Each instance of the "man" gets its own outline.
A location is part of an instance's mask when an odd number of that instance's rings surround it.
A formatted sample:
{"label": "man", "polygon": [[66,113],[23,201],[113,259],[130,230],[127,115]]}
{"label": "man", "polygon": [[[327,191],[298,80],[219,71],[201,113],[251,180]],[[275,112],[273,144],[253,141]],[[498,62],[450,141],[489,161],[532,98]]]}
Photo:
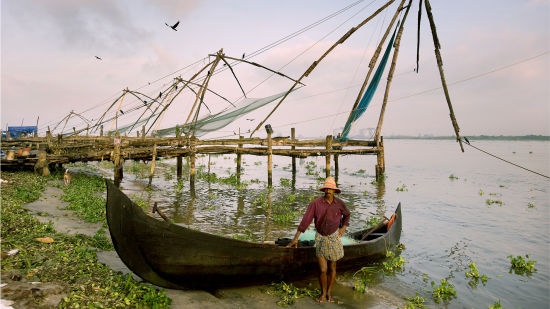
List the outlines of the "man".
{"label": "man", "polygon": [[349,224],[350,213],[342,200],[334,197],[334,193],[339,193],[342,191],[337,187],[333,177],[327,177],[323,185],[319,190],[325,193],[323,197],[316,198],[310,203],[294,237],[287,247],[297,247],[299,235],[305,231],[314,218],[315,221],[315,228],[317,232],[315,240],[316,254],[318,260],[320,271],[319,281],[321,288],[321,296],[316,300],[319,302],[333,302],[331,295],[331,290],[335,281],[336,273],[336,261],[340,259],[344,256],[343,246],[340,238],[344,235],[346,229]]}

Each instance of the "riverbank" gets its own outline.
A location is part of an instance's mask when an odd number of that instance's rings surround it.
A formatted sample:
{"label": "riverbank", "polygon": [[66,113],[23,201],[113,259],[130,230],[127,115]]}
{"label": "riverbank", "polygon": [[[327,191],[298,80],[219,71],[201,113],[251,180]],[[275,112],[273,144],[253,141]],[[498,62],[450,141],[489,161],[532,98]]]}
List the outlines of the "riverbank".
{"label": "riverbank", "polygon": [[[35,308],[54,307],[67,308],[91,305],[101,308],[144,307],[161,308],[278,308],[282,305],[292,304],[294,308],[311,308],[319,306],[310,295],[293,299],[292,294],[299,290],[292,285],[285,293],[283,289],[265,285],[240,288],[231,288],[212,291],[184,291],[163,289],[143,282],[125,267],[112,247],[104,221],[98,219],[102,214],[92,209],[82,210],[67,201],[67,194],[79,199],[85,199],[77,193],[86,189],[63,190],[61,174],[57,173],[44,177],[28,172],[4,172],[1,177],[8,182],[2,184],[2,284],[3,303],[11,304],[14,308]],[[350,294],[349,287],[337,283],[334,289],[334,296],[338,304],[322,304],[321,307],[374,308],[384,308],[401,306],[403,301],[381,291],[370,291],[359,298]],[[304,291],[316,291],[317,283],[313,280],[294,283]],[[92,187],[97,186],[87,176],[80,180]],[[72,187],[85,186],[73,177]],[[94,195],[103,198],[104,191]],[[13,250],[18,250],[16,254],[8,255]],[[90,196],[90,192],[84,192],[85,196]]]}

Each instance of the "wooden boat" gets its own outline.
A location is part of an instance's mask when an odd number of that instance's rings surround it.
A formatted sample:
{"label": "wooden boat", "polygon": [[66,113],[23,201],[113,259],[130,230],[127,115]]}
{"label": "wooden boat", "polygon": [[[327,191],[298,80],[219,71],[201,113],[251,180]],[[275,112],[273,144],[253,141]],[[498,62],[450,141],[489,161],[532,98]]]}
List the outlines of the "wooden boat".
{"label": "wooden boat", "polygon": [[[318,266],[314,247],[308,245],[295,248],[284,248],[289,239],[280,239],[277,244],[256,243],[208,234],[164,221],[158,220],[148,215],[134,203],[110,181],[106,179],[107,191],[106,216],[113,244],[119,256],[129,269],[145,280],[158,286],[175,289],[208,288],[266,283],[281,280],[290,280],[318,275]],[[402,224],[401,210],[400,203],[392,217],[393,222],[390,227],[386,224],[367,236],[364,241],[360,241],[356,244],[344,246],[345,257],[338,262],[338,270],[355,269],[385,257],[386,251],[399,242]],[[360,231],[349,234],[353,238],[359,240],[369,231]]]}

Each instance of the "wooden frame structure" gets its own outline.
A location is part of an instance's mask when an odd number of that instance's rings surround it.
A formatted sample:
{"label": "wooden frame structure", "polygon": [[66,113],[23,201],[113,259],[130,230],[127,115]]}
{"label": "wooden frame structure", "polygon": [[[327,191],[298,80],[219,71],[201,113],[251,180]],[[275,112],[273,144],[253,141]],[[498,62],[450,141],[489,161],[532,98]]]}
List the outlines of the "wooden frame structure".
{"label": "wooden frame structure", "polygon": [[[194,188],[195,158],[196,154],[224,154],[233,153],[237,155],[237,176],[240,181],[242,154],[268,156],[268,186],[272,185],[272,155],[292,156],[292,172],[296,172],[295,157],[326,156],[326,175],[330,176],[330,156],[334,157],[336,176],[338,172],[338,159],[340,155],[377,155],[376,178],[380,180],[385,171],[384,146],[381,131],[391,85],[397,61],[404,25],[412,4],[412,0],[405,6],[406,0],[401,0],[370,61],[367,74],[348,118],[351,118],[359,103],[387,38],[400,14],[405,10],[393,45],[394,51],[390,68],[388,73],[386,87],[377,127],[372,141],[352,140],[342,141],[331,136],[318,140],[295,140],[295,131],[292,127],[290,137],[272,137],[271,132],[267,132],[267,138],[253,138],[255,134],[303,79],[308,76],[325,57],[340,44],[344,43],[352,34],[392,4],[396,0],[389,0],[375,12],[347,32],[326,51],[322,56],[312,63],[297,80],[253,62],[225,56],[222,48],[214,55],[215,59],[204,66],[188,80],[176,78],[176,82],[156,98],[126,89],[109,107],[91,128],[88,123],[85,129],[77,130],[73,127],[73,136],[53,138],[48,127],[47,137],[20,138],[12,141],[3,141],[2,146],[3,150],[30,145],[43,153],[38,158],[28,158],[13,160],[2,159],[2,165],[31,165],[40,170],[49,164],[60,164],[79,161],[100,161],[108,158],[115,163],[115,183],[119,183],[122,178],[122,165],[125,160],[151,160],[154,164],[156,157],[177,157],[177,176],[181,177],[182,157],[189,157],[191,165],[191,183]],[[248,63],[265,69],[294,81],[294,83],[269,114],[257,126],[247,139],[239,135],[238,139],[201,140],[195,137],[195,127],[204,98],[210,79],[216,72],[217,65],[221,62],[230,69],[245,97],[246,94],[227,59]],[[141,136],[137,131],[137,137],[120,136],[115,129],[115,136],[111,136],[111,128],[107,136],[103,136],[103,123],[112,120],[111,126],[117,122],[125,94],[145,96],[149,101],[143,103],[153,116],[160,109],[159,113],[148,129],[142,125]],[[187,88],[191,89],[195,94],[194,102],[183,126],[190,125],[184,137],[181,131],[176,128],[176,137],[146,137],[162,114],[171,104],[176,96]],[[464,151],[449,95],[442,66],[439,42],[429,0],[424,0],[425,7],[430,24],[440,75],[454,130],[462,151]],[[113,118],[105,120],[106,113],[120,101]],[[89,130],[101,128],[99,136],[89,136]],[[201,83],[195,82],[199,75],[206,71]],[[66,125],[69,117],[78,114],[71,112],[64,120]],[[419,17],[422,9],[422,0],[419,0]],[[144,114],[144,112],[132,127],[132,130]],[[87,136],[77,136],[85,130]],[[190,85],[199,86],[197,92]],[[178,83],[184,86],[178,89]]]}

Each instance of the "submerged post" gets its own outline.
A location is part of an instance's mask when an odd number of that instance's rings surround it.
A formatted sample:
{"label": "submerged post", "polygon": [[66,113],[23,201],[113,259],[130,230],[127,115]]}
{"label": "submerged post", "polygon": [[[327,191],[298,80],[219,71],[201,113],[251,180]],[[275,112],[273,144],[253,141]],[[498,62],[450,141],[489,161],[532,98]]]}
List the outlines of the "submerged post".
{"label": "submerged post", "polygon": [[[178,155],[177,158],[176,164],[177,174],[177,179],[181,179],[182,175],[182,155]],[[181,132],[178,126],[176,126],[176,136],[178,140],[178,148],[182,147],[181,146]]]}
{"label": "submerged post", "polygon": [[[236,171],[237,183],[240,184],[241,168],[242,159],[242,155],[240,151],[242,150],[243,144],[241,143],[238,144],[237,155],[237,169]],[[239,140],[242,140],[244,137],[240,135],[239,136]]]}
{"label": "submerged post", "polygon": [[332,135],[327,135],[326,140],[326,145],[325,143],[327,153],[326,154],[325,156],[326,160],[326,166],[325,170],[326,174],[326,178],[330,176],[330,156],[331,158],[330,152],[332,145]]}
{"label": "submerged post", "polygon": [[190,189],[192,193],[194,192],[195,188],[195,172],[196,174],[195,167],[195,162],[196,158],[194,150],[192,150],[190,154]]}
{"label": "submerged post", "polygon": [[117,131],[114,140],[113,138],[114,150],[114,182],[115,186],[119,186],[123,178],[123,161],[121,157],[121,140],[120,136]]}
{"label": "submerged post", "polygon": [[155,143],[153,147],[152,157],[150,173],[149,178],[149,185],[153,184],[152,183],[152,180],[154,173],[156,162],[156,158],[157,152],[156,147],[157,149],[157,144]]}
{"label": "submerged post", "polygon": [[268,129],[267,136],[267,146],[268,166],[268,187],[271,187],[272,185],[272,140],[271,133]]}
{"label": "submerged post", "polygon": [[[292,175],[293,183],[295,182],[296,168],[296,157],[294,156],[292,156]],[[291,138],[294,142],[295,140],[295,128],[291,128]],[[295,146],[291,146],[291,149],[294,150],[297,148]]]}
{"label": "submerged post", "polygon": [[376,172],[376,177],[377,181],[382,180],[382,177],[385,172],[384,148],[383,141],[383,135],[382,137],[381,135],[380,140],[378,147],[377,156],[377,164],[375,168]]}

